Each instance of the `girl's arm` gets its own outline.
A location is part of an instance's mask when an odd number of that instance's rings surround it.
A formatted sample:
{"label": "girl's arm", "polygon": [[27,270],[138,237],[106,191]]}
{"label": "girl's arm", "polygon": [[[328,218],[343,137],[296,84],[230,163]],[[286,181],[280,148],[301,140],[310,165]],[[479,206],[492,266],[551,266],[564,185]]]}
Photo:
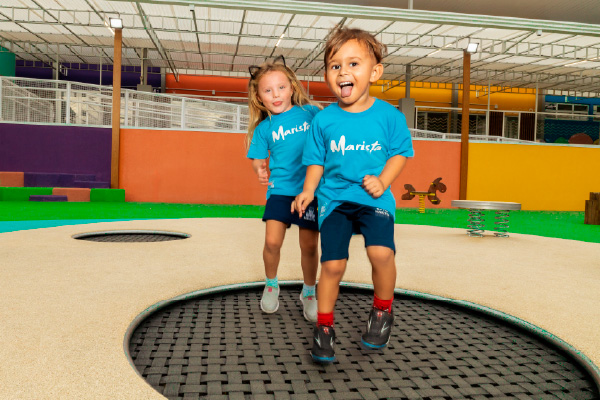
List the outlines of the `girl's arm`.
{"label": "girl's arm", "polygon": [[305,182],[304,180],[303,192],[298,195],[291,205],[291,212],[297,211],[301,218],[307,207],[314,199],[314,193],[320,181],[323,174],[323,166],[319,165],[311,165],[307,167]]}
{"label": "girl's arm", "polygon": [[381,196],[399,175],[406,163],[407,159],[405,156],[397,155],[388,159],[381,174],[377,177],[372,175],[366,175],[363,179],[363,187],[373,198],[377,198]]}
{"label": "girl's arm", "polygon": [[266,159],[252,159],[252,166],[254,170],[258,177],[259,183],[262,185],[269,185],[269,173],[268,168],[266,163]]}

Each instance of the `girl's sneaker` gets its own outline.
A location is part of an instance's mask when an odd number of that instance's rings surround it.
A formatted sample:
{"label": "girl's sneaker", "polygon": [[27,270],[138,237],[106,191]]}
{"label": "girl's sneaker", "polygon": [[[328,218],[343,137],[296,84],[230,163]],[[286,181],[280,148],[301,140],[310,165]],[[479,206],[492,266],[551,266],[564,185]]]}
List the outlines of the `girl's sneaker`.
{"label": "girl's sneaker", "polygon": [[266,285],[264,289],[260,304],[262,311],[266,313],[273,313],[277,311],[279,306],[279,302],[278,298],[279,292],[279,287],[274,287]]}
{"label": "girl's sneaker", "polygon": [[305,319],[310,322],[317,322],[317,301],[315,295],[307,296],[303,296],[302,291],[300,294],[300,299],[302,303],[303,307],[303,314]]}
{"label": "girl's sneaker", "polygon": [[315,326],[313,335],[314,343],[311,351],[311,355],[314,361],[318,363],[325,364],[331,363],[335,361],[335,350],[334,352],[335,332],[333,327],[322,325],[318,326]]}
{"label": "girl's sneaker", "polygon": [[361,344],[370,349],[379,349],[387,346],[390,338],[391,328],[394,322],[394,316],[389,312],[380,309],[372,308],[368,320],[367,331],[362,336]]}

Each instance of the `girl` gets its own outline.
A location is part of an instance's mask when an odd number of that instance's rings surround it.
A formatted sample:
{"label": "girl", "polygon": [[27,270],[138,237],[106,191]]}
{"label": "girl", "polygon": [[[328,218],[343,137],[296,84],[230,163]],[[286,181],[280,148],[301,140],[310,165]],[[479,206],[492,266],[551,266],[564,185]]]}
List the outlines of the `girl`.
{"label": "girl", "polygon": [[264,313],[275,313],[279,308],[277,271],[280,259],[280,251],[287,229],[293,224],[298,225],[304,283],[300,298],[306,319],[315,323],[317,316],[317,304],[315,294],[316,275],[318,266],[318,229],[316,200],[309,207],[301,219],[297,213],[290,213],[292,200],[302,191],[306,169],[302,164],[302,154],[306,137],[313,117],[320,109],[309,98],[292,70],[286,66],[282,55],[273,61],[259,66],[250,66],[249,95],[249,123],[246,144],[248,150],[247,157],[252,159],[252,166],[258,177],[259,183],[267,186],[267,201],[263,218],[266,223],[265,243],[263,253],[266,278],[266,283],[260,304]]}

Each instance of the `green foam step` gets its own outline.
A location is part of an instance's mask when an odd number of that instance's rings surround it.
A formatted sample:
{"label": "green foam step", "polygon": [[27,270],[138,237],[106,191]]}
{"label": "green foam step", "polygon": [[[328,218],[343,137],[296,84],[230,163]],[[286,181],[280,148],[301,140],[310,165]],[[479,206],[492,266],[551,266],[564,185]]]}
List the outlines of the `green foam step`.
{"label": "green foam step", "polygon": [[125,202],[125,189],[110,189],[92,188],[90,192],[90,202]]}
{"label": "green foam step", "polygon": [[0,201],[29,201],[30,195],[52,195],[52,188],[38,187],[0,187]]}

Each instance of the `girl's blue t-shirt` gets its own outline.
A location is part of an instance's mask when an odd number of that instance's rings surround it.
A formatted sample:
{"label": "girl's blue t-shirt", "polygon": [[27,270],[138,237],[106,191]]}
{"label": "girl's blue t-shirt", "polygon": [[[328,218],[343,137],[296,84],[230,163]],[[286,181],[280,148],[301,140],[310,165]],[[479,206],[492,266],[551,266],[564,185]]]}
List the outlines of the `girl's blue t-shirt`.
{"label": "girl's blue t-shirt", "polygon": [[394,218],[395,212],[395,200],[389,187],[381,197],[374,199],[361,185],[365,175],[379,176],[389,158],[398,155],[409,157],[414,156],[412,141],[405,117],[399,110],[382,100],[376,99],[374,103],[369,109],[359,113],[347,112],[340,108],[337,103],[332,104],[319,113],[314,119],[305,146],[302,160],[304,165],[321,165],[325,169],[316,194],[318,198],[319,224],[342,202],[350,202],[385,210]]}
{"label": "girl's blue t-shirt", "polygon": [[317,107],[312,105],[295,106],[281,114],[273,115],[260,123],[254,131],[247,157],[251,159],[266,159],[270,157],[269,164],[270,173],[269,186],[267,192],[267,200],[272,194],[294,196],[302,192],[307,167],[302,164],[302,154],[310,126],[314,116],[321,110]]}

